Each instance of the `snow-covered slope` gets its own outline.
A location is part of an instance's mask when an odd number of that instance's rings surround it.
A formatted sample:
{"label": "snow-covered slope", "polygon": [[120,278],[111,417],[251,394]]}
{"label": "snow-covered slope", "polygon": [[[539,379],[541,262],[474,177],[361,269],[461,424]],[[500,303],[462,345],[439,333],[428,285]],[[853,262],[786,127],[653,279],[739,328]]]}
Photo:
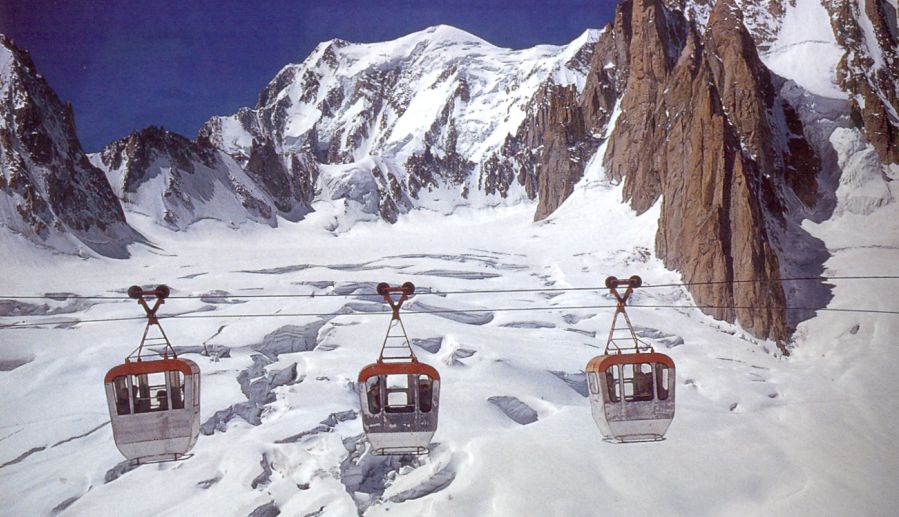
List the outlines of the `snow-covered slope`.
{"label": "snow-covered slope", "polygon": [[835,39],[828,14],[820,0],[798,0],[784,3],[785,11],[780,22],[780,26],[769,47],[760,54],[766,66],[780,76],[792,80],[811,93],[828,98],[846,99],[849,95],[838,87],[837,66],[844,52]]}
{"label": "snow-covered slope", "polygon": [[[343,210],[339,203],[320,202],[305,220],[270,228],[250,225],[233,230],[202,220],[177,234],[160,229],[148,216],[133,219],[162,249],[138,249],[128,262],[16,253],[18,274],[5,285],[9,291],[28,295],[63,290],[89,295],[120,295],[119,300],[49,300],[31,305],[3,303],[3,322],[71,321],[67,324],[0,330],[0,374],[6,395],[0,403],[0,485],[6,511],[15,515],[173,515],[177,514],[350,516],[358,515],[572,515],[594,507],[611,514],[640,512],[673,515],[890,515],[898,502],[892,479],[899,462],[890,444],[899,419],[893,390],[899,352],[892,344],[899,322],[894,315],[823,312],[800,326],[790,358],[781,357],[774,343],[757,341],[737,327],[717,322],[693,309],[633,308],[629,313],[643,335],[677,362],[677,414],[664,442],[624,446],[602,443],[583,394],[583,367],[599,350],[611,319],[612,299],[601,290],[539,293],[426,294],[430,291],[601,286],[604,276],[639,274],[651,285],[678,282],[652,253],[658,206],[638,217],[620,202],[596,158],[568,200],[545,222],[528,222],[533,203],[476,210],[460,207],[452,217],[419,209],[391,225],[379,220],[359,223],[337,236],[328,229]],[[103,374],[137,344],[142,322],[75,323],[82,320],[140,316],[140,308],[124,297],[123,288],[134,283],[169,283],[176,295],[225,294],[230,298],[171,299],[164,306],[166,333],[202,366],[202,436],[188,461],[124,469],[111,437],[101,383]],[[366,297],[379,282],[414,282],[420,289],[408,309],[487,309],[469,314],[409,314],[404,320],[420,359],[438,368],[442,377],[440,424],[429,456],[393,461],[366,454],[353,384],[359,369],[375,358],[389,318],[376,298]],[[843,209],[829,221],[805,226],[829,248],[826,275],[897,275],[897,204],[887,203],[862,216]],[[830,308],[895,310],[894,281],[835,281]],[[693,300],[681,287],[639,289],[634,305],[689,305]],[[523,426],[509,418],[510,396],[531,409],[538,419]],[[273,397],[243,394],[239,378],[272,387]],[[334,294],[312,298],[249,298],[254,294]],[[215,358],[193,354],[204,343]],[[215,261],[207,258],[211,241],[216,245]],[[838,145],[840,161],[851,157]]]}

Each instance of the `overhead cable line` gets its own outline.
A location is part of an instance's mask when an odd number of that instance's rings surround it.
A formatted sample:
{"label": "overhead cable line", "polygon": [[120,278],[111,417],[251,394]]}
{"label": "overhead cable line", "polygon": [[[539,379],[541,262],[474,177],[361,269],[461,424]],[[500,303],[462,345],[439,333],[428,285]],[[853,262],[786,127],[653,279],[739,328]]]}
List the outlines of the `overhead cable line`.
{"label": "overhead cable line", "polygon": [[[899,280],[899,275],[866,275],[864,276],[827,276],[797,277],[774,279],[755,279],[653,284],[643,284],[640,289],[732,284],[807,281],[853,280]],[[170,295],[167,299],[274,299],[281,298],[374,297],[381,298],[377,293],[333,293],[324,293],[238,294],[204,294]],[[592,286],[588,287],[554,287],[532,288],[488,289],[445,291],[433,290],[427,287],[419,288],[419,294],[436,295],[499,294],[598,291],[608,291],[607,286]],[[59,301],[74,300],[127,300],[127,295],[116,296],[102,295],[78,295],[66,293],[48,293],[43,295],[10,295],[0,294],[0,299],[24,300],[29,299],[46,299]]]}
{"label": "overhead cable line", "polygon": [[[333,318],[343,316],[376,315],[390,315],[391,311],[355,311],[351,312],[305,313],[207,314],[158,315],[159,319],[216,319],[306,317]],[[585,305],[583,306],[549,306],[505,308],[459,309],[413,310],[405,311],[405,314],[459,314],[474,313],[521,312],[584,310],[615,309],[616,305]],[[97,323],[131,321],[144,321],[146,317],[121,317],[84,320],[45,321],[40,322],[0,324],[0,329],[9,329],[48,326],[67,326],[85,323]],[[632,308],[663,309],[719,309],[742,310],[772,310],[770,306],[739,306],[682,304],[674,305],[649,305],[635,304],[627,307]],[[813,311],[870,314],[899,315],[899,310],[847,308],[786,307],[782,310],[793,311]]]}

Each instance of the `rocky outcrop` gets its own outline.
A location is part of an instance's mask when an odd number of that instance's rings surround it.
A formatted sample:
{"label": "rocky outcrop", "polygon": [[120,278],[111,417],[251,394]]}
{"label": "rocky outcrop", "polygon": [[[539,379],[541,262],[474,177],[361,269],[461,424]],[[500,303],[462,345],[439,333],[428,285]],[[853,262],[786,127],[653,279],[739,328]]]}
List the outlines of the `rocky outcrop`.
{"label": "rocky outcrop", "polygon": [[585,164],[594,153],[599,143],[587,137],[584,110],[577,103],[578,92],[573,86],[565,87],[556,86],[549,91],[546,124],[542,140],[543,149],[537,167],[538,203],[534,220],[541,220],[554,211],[571,194],[574,186],[583,174]]}
{"label": "rocky outcrop", "polygon": [[[581,92],[573,85],[561,85],[550,82],[543,83],[527,106],[525,119],[514,134],[506,137],[503,146],[482,163],[479,185],[486,193],[507,196],[513,183],[522,186],[528,198],[539,200],[534,220],[543,219],[557,208],[570,194],[575,183],[582,177],[585,164],[602,141],[616,102],[622,91],[627,68],[627,51],[620,37],[624,30],[604,31],[589,52],[578,53],[586,69],[584,86]],[[628,23],[629,10],[618,10],[615,26],[620,27]]]}
{"label": "rocky outcrop", "polygon": [[838,66],[837,75],[841,87],[851,94],[850,103],[854,121],[864,129],[865,137],[874,147],[883,163],[899,163],[899,49],[899,33],[896,8],[888,2],[879,0],[867,0],[863,2],[864,9],[860,9],[860,3],[834,0],[821,0],[829,13],[837,41],[846,51]]}
{"label": "rocky outcrop", "polygon": [[528,103],[526,110],[527,116],[514,135],[507,135],[502,146],[482,163],[478,186],[489,195],[498,195],[505,199],[509,194],[512,186],[516,183],[523,188],[526,196],[533,200],[538,196],[537,177],[538,164],[541,158],[543,141],[546,132],[550,106],[548,90],[552,87],[544,84]]}
{"label": "rocky outcrop", "polygon": [[28,53],[16,47],[10,39],[0,34],[0,162],[0,221],[11,230],[33,241],[62,251],[77,253],[86,248],[102,255],[121,258],[128,257],[127,245],[142,238],[126,224],[123,210],[102,172],[90,163],[76,135],[74,116],[71,105],[60,100],[36,69]]}
{"label": "rocky outcrop", "polygon": [[209,167],[215,166],[215,151],[209,148],[201,148],[181,135],[168,131],[161,127],[151,126],[145,129],[137,131],[122,139],[107,145],[101,152],[102,163],[109,169],[121,171],[121,189],[123,193],[135,193],[141,185],[151,179],[151,167],[154,161],[162,157],[166,158],[166,165],[187,174],[195,174],[195,163],[203,164]]}
{"label": "rocky outcrop", "polygon": [[[564,201],[583,174],[585,162],[600,141],[607,140],[604,164],[610,179],[623,182],[623,198],[640,214],[662,200],[656,251],[668,267],[682,272],[687,283],[703,283],[690,289],[698,304],[714,317],[732,322],[737,321],[757,336],[782,340],[790,333],[784,313],[785,299],[780,280],[779,256],[772,243],[783,228],[788,197],[812,208],[817,201],[818,158],[803,136],[803,125],[790,104],[778,96],[782,80],[771,74],[758,58],[756,42],[745,26],[741,11],[733,0],[718,0],[705,15],[703,27],[658,0],[633,0],[620,4],[614,21],[598,40],[584,92],[556,90],[543,102],[541,152],[535,159],[538,198],[537,220],[548,215]],[[621,111],[609,135],[609,122],[616,100]]]}
{"label": "rocky outcrop", "polygon": [[249,177],[268,194],[278,212],[288,220],[297,221],[311,210],[311,205],[315,192],[315,183],[318,178],[319,170],[314,158],[306,154],[292,154],[288,156],[282,156],[277,153],[272,142],[267,140],[259,141],[253,140],[248,160],[244,168]]}
{"label": "rocky outcrop", "polygon": [[605,159],[610,176],[624,181],[624,196],[639,213],[662,199],[656,250],[667,266],[682,272],[687,283],[706,283],[690,287],[692,295],[704,311],[721,320],[738,321],[756,336],[782,340],[789,334],[784,313],[785,297],[780,281],[779,257],[772,245],[773,233],[781,230],[786,189],[811,206],[815,201],[818,160],[802,138],[801,123],[787,103],[776,96],[775,79],[760,62],[753,41],[742,22],[741,12],[731,0],[721,0],[713,7],[704,36],[685,22],[653,0],[636,0],[632,16],[631,61],[627,87],[621,102],[622,112],[608,146]]}

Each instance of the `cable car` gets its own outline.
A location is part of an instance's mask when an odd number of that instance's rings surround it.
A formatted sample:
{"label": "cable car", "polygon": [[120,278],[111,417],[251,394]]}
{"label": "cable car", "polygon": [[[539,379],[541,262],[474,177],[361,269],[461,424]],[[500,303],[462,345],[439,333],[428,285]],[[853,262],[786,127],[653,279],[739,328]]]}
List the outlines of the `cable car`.
{"label": "cable car", "polygon": [[[128,289],[129,298],[137,299],[146,312],[148,321],[139,345],[121,364],[109,370],[104,381],[113,434],[117,448],[127,459],[140,464],[184,459],[198,439],[200,420],[200,369],[194,361],[179,358],[160,325],[156,312],[171,291],[167,286],[162,285],[151,291],[144,291],[138,285]],[[161,357],[145,360],[142,354],[144,345],[153,340],[165,345]],[[151,326],[156,326],[161,337],[147,338]],[[151,308],[144,297],[155,296],[155,303]]]}
{"label": "cable car", "polygon": [[[439,403],[440,376],[435,368],[417,360],[399,315],[399,310],[407,298],[414,294],[414,285],[408,282],[399,287],[391,287],[385,283],[377,285],[377,291],[392,308],[392,318],[377,362],[366,366],[359,372],[358,381],[363,428],[374,455],[423,454],[428,452],[428,446],[437,428]],[[396,302],[392,294],[401,294]]]}
{"label": "cable car", "polygon": [[[628,299],[635,289],[642,285],[641,277],[635,275],[625,280],[610,276],[605,284],[618,301],[604,353],[590,360],[586,368],[592,416],[595,422],[606,441],[621,443],[662,440],[674,416],[675,406],[675,364],[669,356],[654,351],[651,345],[637,338],[625,308]],[[617,327],[619,314],[623,316],[625,327]],[[623,295],[618,292],[618,287],[628,286]]]}

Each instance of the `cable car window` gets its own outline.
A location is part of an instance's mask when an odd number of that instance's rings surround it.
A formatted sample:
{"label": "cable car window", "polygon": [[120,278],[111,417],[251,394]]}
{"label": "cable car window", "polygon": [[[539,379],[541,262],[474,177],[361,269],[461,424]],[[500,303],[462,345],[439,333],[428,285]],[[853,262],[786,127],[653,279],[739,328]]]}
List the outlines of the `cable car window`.
{"label": "cable car window", "polygon": [[132,404],[133,402],[134,413],[145,413],[150,411],[150,400],[149,387],[146,375],[132,375],[131,378]]}
{"label": "cable car window", "polygon": [[200,400],[200,380],[198,374],[194,374],[190,377],[192,378],[193,404],[194,407],[198,407]]}
{"label": "cable car window", "polygon": [[623,371],[622,374],[624,398],[627,401],[633,400],[634,396],[634,364],[625,364],[621,366]]}
{"label": "cable car window", "polygon": [[169,402],[165,372],[155,372],[147,375],[147,381],[149,385],[150,395],[150,411],[160,411],[169,409]]}
{"label": "cable car window", "polygon": [[606,369],[606,379],[610,402],[618,402],[620,399],[620,373],[618,365],[613,365]]}
{"label": "cable car window", "polygon": [[669,393],[669,368],[661,364],[656,364],[656,381],[658,400],[667,400]]}
{"label": "cable car window", "polygon": [[131,414],[131,410],[129,398],[128,380],[128,376],[121,376],[114,379],[113,386],[116,399],[116,407],[118,415],[126,415]]}
{"label": "cable car window", "polygon": [[181,371],[167,371],[168,380],[169,394],[171,401],[171,407],[174,409],[184,409],[184,377]]}
{"label": "cable car window", "polygon": [[167,410],[169,406],[168,396],[165,372],[155,372],[155,373],[135,375],[132,376],[132,396],[134,404],[135,413],[146,413],[146,412]]}
{"label": "cable car window", "polygon": [[653,388],[653,383],[652,364],[646,363],[634,364],[634,395],[633,400],[638,401],[650,401],[654,399]]}
{"label": "cable car window", "polygon": [[373,414],[378,414],[381,410],[381,387],[380,378],[376,376],[366,379],[365,386],[369,412]]}
{"label": "cable car window", "polygon": [[600,394],[599,385],[599,377],[596,372],[589,372],[588,377],[588,382],[589,388],[591,393],[596,394]]}
{"label": "cable car window", "polygon": [[408,393],[404,391],[389,391],[388,394],[388,399],[387,404],[390,409],[395,409],[399,406],[405,406],[409,405],[409,400]]}
{"label": "cable car window", "polygon": [[401,412],[410,412],[414,411],[411,391],[409,387],[410,383],[410,375],[388,375],[386,385],[387,400],[385,410],[392,413]]}
{"label": "cable car window", "polygon": [[418,392],[419,408],[421,412],[427,413],[431,411],[433,403],[433,381],[426,375],[420,375],[418,379]]}
{"label": "cable car window", "polygon": [[407,389],[409,386],[409,375],[387,375],[387,385],[388,389]]}

